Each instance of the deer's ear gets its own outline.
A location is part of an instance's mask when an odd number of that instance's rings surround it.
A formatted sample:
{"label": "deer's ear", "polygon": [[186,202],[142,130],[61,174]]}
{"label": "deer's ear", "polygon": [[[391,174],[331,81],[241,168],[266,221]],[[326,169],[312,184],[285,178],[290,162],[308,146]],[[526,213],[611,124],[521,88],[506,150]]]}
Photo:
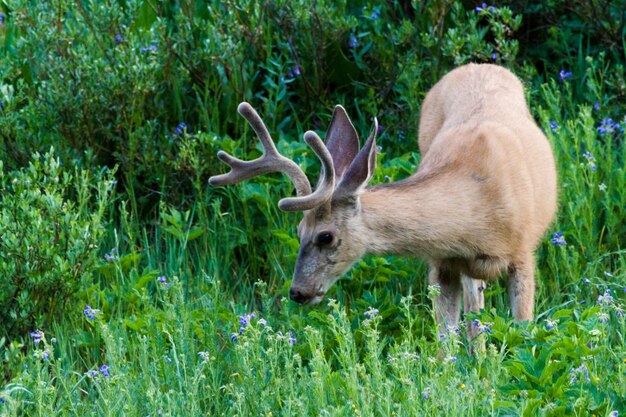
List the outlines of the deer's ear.
{"label": "deer's ear", "polygon": [[377,119],[374,119],[374,126],[366,142],[352,162],[341,179],[333,194],[333,200],[337,201],[352,200],[357,197],[362,188],[366,186],[374,172],[376,164],[376,142],[375,140],[378,127]]}
{"label": "deer's ear", "polygon": [[338,181],[342,177],[359,152],[359,142],[358,135],[345,110],[341,105],[337,105],[334,110],[332,119],[328,129],[325,144],[332,157],[335,173],[335,177]]}

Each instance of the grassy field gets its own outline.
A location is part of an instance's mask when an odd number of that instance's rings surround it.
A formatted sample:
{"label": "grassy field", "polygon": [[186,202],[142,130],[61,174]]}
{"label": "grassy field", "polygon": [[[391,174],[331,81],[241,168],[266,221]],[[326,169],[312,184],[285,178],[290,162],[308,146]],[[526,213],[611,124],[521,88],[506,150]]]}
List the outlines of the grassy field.
{"label": "grassy field", "polygon": [[[20,152],[16,129],[52,132],[52,117],[45,100],[27,98],[36,87],[54,97],[55,79],[29,87],[25,68],[3,64],[0,81],[0,124],[3,128],[0,166],[1,316],[6,326],[0,333],[0,416],[487,416],[616,416],[626,414],[626,147],[624,143],[625,106],[614,92],[623,90],[623,68],[600,55],[577,53],[567,65],[540,75],[528,65],[509,65],[525,79],[531,110],[554,148],[559,176],[559,214],[538,249],[535,321],[513,323],[504,282],[488,284],[484,311],[465,318],[458,331],[438,333],[431,302],[436,289],[427,287],[425,262],[411,258],[366,257],[332,288],[321,306],[303,307],[288,300],[288,290],[298,247],[296,227],[301,215],[281,213],[275,203],[292,191],[288,180],[275,175],[231,187],[209,188],[207,176],[224,170],[211,155],[223,148],[247,159],[258,154],[255,135],[235,113],[237,89],[266,116],[280,149],[315,173],[313,159],[299,138],[311,127],[323,133],[333,107],[323,107],[317,118],[305,112],[279,118],[300,106],[296,77],[273,90],[267,80],[280,80],[280,71],[264,79],[265,96],[248,93],[248,84],[221,87],[226,98],[211,100],[218,88],[206,90],[194,107],[181,87],[173,101],[176,115],[152,107],[116,108],[127,125],[103,115],[95,128],[89,120],[47,137],[33,133],[24,138],[37,153]],[[128,42],[122,73],[143,95],[168,69],[163,49],[185,54],[172,33],[172,45],[156,35],[166,24],[150,15],[149,2],[136,2],[138,13],[121,41],[114,31],[108,33],[111,49]],[[410,96],[399,81],[398,93],[411,102],[389,118],[381,117],[383,129],[375,183],[408,176],[419,162],[415,132],[421,95]],[[0,37],[5,43],[4,56],[18,57],[17,22],[33,5],[0,1]],[[362,136],[377,108],[353,100],[366,100],[367,88],[360,85],[331,99],[344,99]],[[163,141],[150,150],[134,146],[115,148],[117,169],[97,151],[100,130],[137,144],[144,136]],[[369,34],[345,39],[366,45],[367,36],[385,36],[377,15],[387,11],[364,5]],[[487,351],[473,354],[465,336],[465,324],[479,319]],[[82,150],[79,139],[69,151],[59,143],[74,130],[83,131],[95,154]],[[77,18],[108,13],[119,25],[124,13],[100,11],[89,1],[85,10],[75,9]],[[84,113],[107,96],[73,96]],[[472,22],[484,11],[449,9]],[[20,35],[35,46],[42,38],[35,28]],[[96,42],[89,47],[106,55],[108,48]],[[193,107],[200,109],[193,128],[189,127]],[[120,80],[103,72],[102,85]],[[119,145],[108,136],[102,147]],[[131,48],[139,60],[128,65]],[[343,19],[330,12],[319,19]],[[261,43],[272,43],[269,35],[255,39]],[[140,123],[141,111],[153,112]],[[184,175],[187,182],[167,182]],[[172,194],[171,189],[185,188],[185,193]],[[611,84],[618,73],[622,86]],[[13,77],[8,68],[22,71]],[[153,185],[162,191],[146,192]]]}

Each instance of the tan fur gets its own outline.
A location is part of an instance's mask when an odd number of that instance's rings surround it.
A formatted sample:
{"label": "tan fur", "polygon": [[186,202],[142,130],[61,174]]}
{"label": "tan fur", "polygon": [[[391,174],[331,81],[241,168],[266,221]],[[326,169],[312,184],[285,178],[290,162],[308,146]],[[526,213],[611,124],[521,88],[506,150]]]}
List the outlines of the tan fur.
{"label": "tan fur", "polygon": [[[282,209],[305,211],[298,230],[301,245],[290,291],[291,298],[300,303],[318,303],[335,281],[366,253],[412,255],[427,259],[430,265],[429,282],[440,286],[441,292],[436,301],[436,315],[441,326],[453,326],[458,323],[463,287],[465,312],[477,311],[484,306],[483,280],[492,280],[503,274],[507,274],[512,314],[518,320],[532,319],[534,298],[534,251],[556,211],[556,173],[552,150],[546,138],[533,120],[527,107],[522,84],[510,71],[498,66],[469,64],[452,71],[434,86],[423,102],[419,128],[419,143],[422,159],[416,173],[403,181],[366,187],[375,167],[375,144],[376,124],[364,146],[359,150],[358,136],[344,109],[337,105],[324,145],[314,132],[306,132],[305,139],[323,163],[322,179],[315,192],[311,193],[305,174],[278,154],[261,119],[247,103],[240,104],[240,112],[253,126],[266,150],[264,158],[244,163],[222,152],[218,156],[232,167],[232,172],[211,178],[213,185],[231,184],[273,170],[287,173],[298,189],[298,196],[280,205]],[[476,336],[476,329],[469,329],[470,336]]]}
{"label": "tan fur", "polygon": [[520,81],[509,71],[498,66],[469,64],[452,71],[433,87],[423,103],[419,129],[419,144],[422,160],[416,173],[404,181],[367,188],[360,193],[358,208],[335,206],[321,219],[316,219],[316,210],[305,212],[299,237],[313,236],[330,225],[338,231],[342,245],[332,257],[340,265],[315,278],[309,277],[301,286],[304,292],[312,285],[320,295],[335,281],[333,275],[341,274],[365,253],[414,255],[428,258],[431,266],[430,281],[441,286],[441,294],[437,302],[437,316],[447,325],[457,325],[460,306],[461,276],[474,278],[476,283],[466,283],[465,312],[477,311],[484,305],[480,280],[492,280],[504,273],[508,274],[512,313],[517,320],[532,319],[534,288],[533,252],[554,216],[556,205],[556,172],[551,147],[529,113]]}

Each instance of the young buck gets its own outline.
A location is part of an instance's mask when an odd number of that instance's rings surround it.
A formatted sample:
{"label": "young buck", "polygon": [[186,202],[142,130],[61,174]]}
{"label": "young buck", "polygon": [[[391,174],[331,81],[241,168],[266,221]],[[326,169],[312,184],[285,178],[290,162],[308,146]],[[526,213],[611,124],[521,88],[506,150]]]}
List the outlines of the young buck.
{"label": "young buck", "polygon": [[[242,161],[220,151],[217,156],[232,168],[229,173],[209,178],[212,185],[232,184],[273,171],[285,172],[295,185],[297,197],[282,199],[278,206],[285,211],[304,211],[304,216],[298,227],[300,247],[290,290],[290,298],[299,303],[318,304],[332,284],[366,253],[410,255],[427,258],[430,266],[429,282],[440,286],[440,293],[435,301],[437,318],[441,326],[455,326],[459,321],[462,289],[465,312],[477,311],[484,306],[483,280],[493,280],[503,274],[507,274],[512,313],[517,320],[532,320],[535,288],[533,252],[554,216],[556,205],[556,170],[551,146],[529,113],[521,82],[509,71],[499,66],[469,64],[450,72],[429,91],[422,106],[418,140],[422,159],[417,171],[410,177],[396,182],[367,186],[375,168],[377,121],[360,151],[358,136],[344,109],[336,106],[324,143],[314,131],[307,131],[303,138],[321,160],[321,176],[314,193],[302,169],[278,153],[262,120],[249,104],[241,102],[238,111],[253,127],[265,149],[263,156],[253,161]],[[469,328],[470,338],[477,331]]]}

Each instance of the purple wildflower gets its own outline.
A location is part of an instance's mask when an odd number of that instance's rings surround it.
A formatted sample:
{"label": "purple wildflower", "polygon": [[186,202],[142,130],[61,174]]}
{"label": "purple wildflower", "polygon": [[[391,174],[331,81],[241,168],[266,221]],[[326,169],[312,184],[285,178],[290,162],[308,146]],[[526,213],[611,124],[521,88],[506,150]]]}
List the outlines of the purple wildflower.
{"label": "purple wildflower", "polygon": [[265,327],[267,324],[266,320],[262,318],[260,319],[259,319],[257,323],[262,326]]}
{"label": "purple wildflower", "polygon": [[584,278],[583,281],[584,284],[589,284],[590,282],[591,281],[587,278]]}
{"label": "purple wildflower", "polygon": [[379,310],[370,306],[369,306],[367,311],[364,312],[364,315],[368,317],[369,319],[373,319],[375,317],[379,314]]}
{"label": "purple wildflower", "polygon": [[171,284],[172,283],[167,282],[167,279],[165,275],[164,275],[157,277],[157,281],[162,284],[167,288],[169,288]]}
{"label": "purple wildflower", "polygon": [[349,39],[348,46],[350,48],[355,48],[359,43],[357,37],[353,35],[351,35]]}
{"label": "purple wildflower", "polygon": [[105,254],[104,257],[106,261],[110,262],[114,262],[119,261],[120,258],[119,257],[117,254],[117,250],[116,248],[112,248],[109,253]]}
{"label": "purple wildflower", "polygon": [[297,76],[300,76],[301,75],[301,71],[299,65],[296,65],[293,69],[293,73]]}
{"label": "purple wildflower", "polygon": [[496,61],[498,57],[498,54],[495,52],[493,52],[491,56],[491,60],[494,61]]}
{"label": "purple wildflower", "polygon": [[596,101],[593,107],[593,109],[597,111],[598,110],[600,110],[601,106],[599,101]]}
{"label": "purple wildflower", "polygon": [[98,311],[93,309],[88,305],[87,304],[83,312],[83,313],[87,318],[92,320],[95,319],[96,313]]}
{"label": "purple wildflower", "polygon": [[295,345],[297,340],[296,339],[292,332],[290,330],[289,332],[289,342],[293,345]]}
{"label": "purple wildflower", "polygon": [[619,412],[616,410],[612,411],[609,415],[609,417],[617,417],[619,416]]}
{"label": "purple wildflower", "polygon": [[123,42],[123,36],[119,33],[115,35],[115,44],[118,45]]}
{"label": "purple wildflower", "polygon": [[567,71],[563,69],[559,72],[559,80],[562,81],[563,81],[573,76],[572,72]]}
{"label": "purple wildflower", "polygon": [[238,340],[237,334],[236,333],[232,333],[231,336],[231,341],[233,342],[237,342]]}
{"label": "purple wildflower", "polygon": [[558,320],[548,320],[550,319],[546,320],[546,328],[547,330],[551,330],[555,328],[557,326],[558,322]]}
{"label": "purple wildflower", "polygon": [[372,12],[370,16],[371,19],[375,20],[379,19],[380,15],[380,10],[377,8],[375,8]]}
{"label": "purple wildflower", "polygon": [[182,122],[176,127],[175,132],[179,136],[184,134],[188,126],[185,122]]}
{"label": "purple wildflower", "polygon": [[483,323],[479,320],[478,319],[474,319],[473,321],[473,325],[478,329],[480,333],[491,333],[491,331],[490,327],[491,323]]}
{"label": "purple wildflower", "polygon": [[549,127],[551,131],[552,134],[556,133],[556,132],[559,128],[559,126],[557,122],[551,121],[549,123]]}
{"label": "purple wildflower", "polygon": [[2,13],[0,13],[0,27],[4,25],[5,15]]}
{"label": "purple wildflower", "polygon": [[613,122],[612,118],[606,118],[602,120],[600,125],[597,129],[600,134],[604,136],[605,135],[614,133],[614,132],[620,128],[620,124],[618,123]]}
{"label": "purple wildflower", "polygon": [[426,391],[424,391],[422,395],[422,396],[424,399],[428,399],[430,397],[428,392]]}
{"label": "purple wildflower", "polygon": [[105,378],[110,376],[109,371],[108,373],[109,367],[109,366],[105,364],[103,364],[99,369],[99,370],[103,375]]}
{"label": "purple wildflower", "polygon": [[86,375],[93,378],[97,378],[99,375],[97,370],[90,370],[86,372]]}
{"label": "purple wildflower", "polygon": [[35,331],[30,333],[30,337],[32,338],[35,345],[39,344],[41,341],[45,336],[44,332],[39,329],[38,329]]}
{"label": "purple wildflower", "polygon": [[597,301],[598,304],[601,304],[607,306],[612,304],[613,302],[613,298],[610,293],[611,289],[606,289],[603,295],[599,295]]}
{"label": "purple wildflower", "polygon": [[5,401],[1,396],[0,399],[0,404],[5,403]]}
{"label": "purple wildflower", "polygon": [[555,232],[551,241],[554,245],[562,246],[567,244],[564,237],[562,232]]}
{"label": "purple wildflower", "polygon": [[41,355],[42,359],[46,360],[49,359],[50,354],[50,350],[49,349],[45,349],[42,353]]}
{"label": "purple wildflower", "polygon": [[158,48],[157,47],[155,44],[151,44],[151,45],[147,47],[143,47],[140,49],[142,53],[151,52],[156,52]]}

